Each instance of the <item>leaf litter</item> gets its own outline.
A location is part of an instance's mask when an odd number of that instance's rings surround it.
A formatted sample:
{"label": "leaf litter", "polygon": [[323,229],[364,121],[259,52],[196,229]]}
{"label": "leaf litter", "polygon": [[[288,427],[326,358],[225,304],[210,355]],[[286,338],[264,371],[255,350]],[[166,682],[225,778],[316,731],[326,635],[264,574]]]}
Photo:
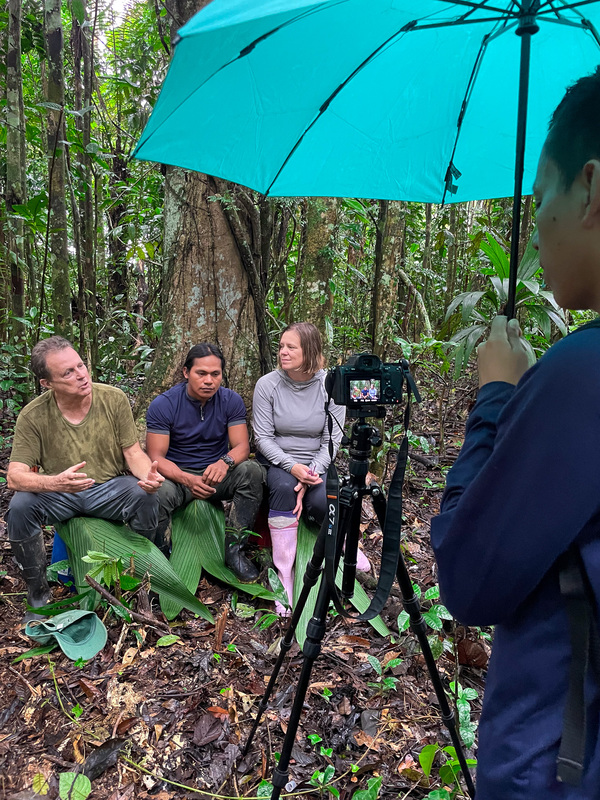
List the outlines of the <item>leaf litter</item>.
{"label": "leaf litter", "polygon": [[[0,800],[42,796],[59,797],[61,774],[85,775],[91,782],[90,800],[133,800],[137,798],[256,797],[261,781],[269,780],[287,727],[303,657],[295,643],[280,673],[276,688],[247,757],[240,755],[277,656],[283,626],[280,621],[262,630],[256,624],[271,604],[240,594],[232,605],[233,589],[202,577],[196,596],[214,612],[215,625],[184,611],[171,625],[172,636],[160,643],[161,632],[107,615],[108,641],[103,651],[84,665],[76,665],[58,651],[12,663],[32,646],[18,628],[23,612],[23,584],[10,553],[3,520],[11,495],[4,485],[0,489],[0,575],[1,629],[0,678],[4,689],[0,703]],[[409,631],[398,634],[397,619],[403,608],[397,584],[382,615],[393,636],[383,639],[367,624],[329,615],[322,652],[313,668],[289,771],[295,792],[305,791],[304,797],[317,797],[310,784],[312,773],[334,767],[333,784],[345,800],[357,789],[366,789],[370,778],[383,776],[379,797],[423,798],[440,784],[433,771],[429,780],[419,764],[419,752],[427,745],[447,746],[451,741],[441,721],[432,686],[414,636]],[[423,593],[436,584],[436,569],[429,543],[429,519],[437,512],[443,481],[438,465],[430,468],[413,460],[405,482],[404,553],[409,573]],[[477,720],[490,646],[478,632],[444,620],[444,628],[431,636],[457,645],[442,652],[437,662],[445,686],[453,679],[478,690],[479,698],[472,703],[472,719]],[[370,503],[365,501],[361,521],[362,547],[378,573],[382,534]],[[429,435],[439,415],[435,403],[425,401],[415,416],[414,429]],[[461,439],[464,420],[446,421],[448,439]],[[374,588],[373,573],[361,579],[370,594]],[[395,677],[395,688],[384,689],[380,679]],[[54,600],[67,595],[67,589],[54,586]],[[367,656],[378,661],[383,675],[378,676]],[[440,460],[441,465],[451,464],[456,452]],[[151,612],[160,618],[160,610],[154,599]],[[51,550],[51,531],[46,531],[46,547]],[[2,451],[0,459],[4,467],[9,452]]]}

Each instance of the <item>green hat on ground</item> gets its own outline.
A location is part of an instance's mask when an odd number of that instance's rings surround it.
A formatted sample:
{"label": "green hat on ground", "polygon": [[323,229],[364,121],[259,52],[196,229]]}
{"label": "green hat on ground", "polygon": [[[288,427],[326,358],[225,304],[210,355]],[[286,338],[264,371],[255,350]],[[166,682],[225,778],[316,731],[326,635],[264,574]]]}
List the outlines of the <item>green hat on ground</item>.
{"label": "green hat on ground", "polygon": [[86,660],[91,659],[104,648],[107,640],[107,631],[99,617],[92,611],[74,609],[43,620],[36,620],[28,623],[25,628],[25,634],[41,644],[49,644],[54,638],[67,657],[74,661],[80,658]]}

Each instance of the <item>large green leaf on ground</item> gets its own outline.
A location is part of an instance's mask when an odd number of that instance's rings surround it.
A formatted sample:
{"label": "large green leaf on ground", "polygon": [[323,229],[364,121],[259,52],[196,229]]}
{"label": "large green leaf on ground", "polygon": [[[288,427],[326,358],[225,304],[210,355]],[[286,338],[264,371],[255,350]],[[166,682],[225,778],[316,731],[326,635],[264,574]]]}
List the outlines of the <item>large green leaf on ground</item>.
{"label": "large green leaf on ground", "polygon": [[88,587],[85,578],[88,569],[82,559],[90,550],[104,553],[113,558],[120,558],[125,566],[133,557],[134,575],[140,579],[146,574],[150,575],[152,589],[158,593],[162,604],[165,600],[185,608],[209,621],[214,622],[212,614],[194,595],[185,585],[167,559],[153,543],[124,526],[101,519],[86,517],[76,517],[57,527],[57,531],[66,544],[77,590],[80,591]]}
{"label": "large green leaf on ground", "polygon": [[[301,519],[298,529],[298,543],[295,566],[294,597],[294,602],[297,602],[303,586],[303,578],[309,561],[312,555],[319,529],[315,526],[309,526]],[[313,613],[320,581],[315,585],[311,590],[308,600],[300,618],[296,631],[296,638],[300,646],[303,646],[306,636],[307,625]],[[368,608],[370,601],[361,584],[355,580],[354,595],[351,601],[352,605],[361,613]],[[369,622],[378,634],[385,637],[391,633],[379,615]],[[336,584],[341,587],[341,567],[336,577]]]}
{"label": "large green leaf on ground", "polygon": [[[212,504],[202,500],[195,500],[174,514],[172,520],[172,550],[170,563],[190,592],[194,593],[198,586],[202,569],[220,581],[230,585],[250,595],[270,600],[275,600],[273,593],[258,583],[244,583],[239,581],[236,576],[224,563],[225,541],[225,521],[223,511]],[[181,609],[181,605],[169,599],[161,597],[161,608],[168,619],[174,618]]]}

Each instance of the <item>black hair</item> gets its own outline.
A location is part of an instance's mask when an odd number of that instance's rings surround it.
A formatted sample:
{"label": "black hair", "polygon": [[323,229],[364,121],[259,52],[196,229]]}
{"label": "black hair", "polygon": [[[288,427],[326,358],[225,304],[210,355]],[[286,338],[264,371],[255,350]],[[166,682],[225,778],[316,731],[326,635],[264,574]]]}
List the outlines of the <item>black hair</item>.
{"label": "black hair", "polygon": [[549,127],[549,132],[544,147],[545,154],[556,164],[563,179],[564,187],[568,189],[587,161],[593,158],[600,159],[600,65],[593,74],[581,78],[569,88],[554,112]]}
{"label": "black hair", "polygon": [[209,343],[201,343],[194,346],[189,350],[184,363],[183,368],[189,371],[193,367],[195,359],[203,358],[213,356],[220,358],[222,371],[225,372],[225,359],[221,351],[216,345]]}
{"label": "black hair", "polygon": [[60,336],[52,336],[38,342],[34,347],[31,354],[30,367],[35,376],[39,380],[45,379],[48,380],[52,377],[47,366],[47,355],[52,352],[55,352],[66,349],[75,349],[72,343],[66,339]]}

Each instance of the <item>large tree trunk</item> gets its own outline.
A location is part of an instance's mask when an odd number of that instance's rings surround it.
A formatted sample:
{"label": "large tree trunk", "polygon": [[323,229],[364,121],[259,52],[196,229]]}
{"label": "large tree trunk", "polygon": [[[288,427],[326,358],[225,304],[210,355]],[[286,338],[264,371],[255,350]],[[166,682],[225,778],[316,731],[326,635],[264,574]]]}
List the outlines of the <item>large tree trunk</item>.
{"label": "large tree trunk", "polygon": [[307,201],[306,221],[298,269],[301,271],[301,279],[298,283],[298,289],[293,308],[293,316],[296,321],[310,321],[318,327],[325,339],[325,321],[331,312],[332,304],[332,296],[330,282],[333,276],[336,239],[337,203],[336,198],[312,198]]}
{"label": "large tree trunk", "polygon": [[[21,0],[9,0],[9,15],[6,84],[6,211],[7,225],[5,242],[6,246],[7,260],[10,264],[11,305],[14,316],[22,317],[24,312],[24,289],[23,266],[25,262],[24,235],[23,221],[13,214],[15,205],[25,204],[25,182],[23,150],[25,146],[24,121],[21,111],[22,105],[21,36]],[[22,323],[13,321],[13,332],[18,338],[22,339]]]}
{"label": "large tree trunk", "polygon": [[44,8],[44,20],[45,40],[48,59],[47,99],[48,105],[47,130],[49,169],[49,235],[52,278],[52,298],[55,333],[71,338],[72,333],[71,310],[71,296],[69,280],[68,239],[65,192],[64,117],[63,33],[60,0],[46,0]]}
{"label": "large tree trunk", "polygon": [[395,328],[398,293],[398,269],[404,245],[405,217],[404,206],[401,202],[381,200],[379,204],[375,257],[375,271],[371,313],[372,347],[374,353],[385,360]]}
{"label": "large tree trunk", "polygon": [[163,331],[157,347],[153,364],[138,398],[135,415],[142,414],[152,397],[182,379],[181,368],[188,349],[195,344],[207,341],[218,345],[227,361],[226,384],[242,395],[246,404],[250,404],[253,388],[260,371],[254,304],[239,249],[220,203],[210,200],[215,194],[215,184],[209,176],[170,167],[167,171],[164,208],[165,234],[164,240],[165,274],[163,284]]}

